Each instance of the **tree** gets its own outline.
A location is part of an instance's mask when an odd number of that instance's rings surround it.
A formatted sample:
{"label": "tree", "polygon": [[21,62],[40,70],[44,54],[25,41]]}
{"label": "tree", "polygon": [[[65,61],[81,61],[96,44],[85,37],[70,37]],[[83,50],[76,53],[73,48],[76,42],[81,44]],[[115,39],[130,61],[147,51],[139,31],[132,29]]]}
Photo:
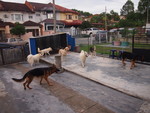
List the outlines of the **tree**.
{"label": "tree", "polygon": [[113,19],[115,21],[119,21],[120,20],[119,16],[117,12],[113,12],[115,11],[113,10],[110,11],[111,19]]}
{"label": "tree", "polygon": [[134,12],[134,4],[131,0],[127,0],[127,1],[123,6],[120,13],[122,16],[127,16],[129,13]]}
{"label": "tree", "polygon": [[92,15],[91,22],[92,23],[99,23],[101,20],[101,16],[99,15],[94,15],[93,17]]}
{"label": "tree", "polygon": [[86,17],[93,15],[92,14],[88,12],[84,12],[76,9],[71,9],[79,13],[81,14],[79,15],[82,15]]}
{"label": "tree", "polygon": [[15,26],[10,30],[11,34],[16,35],[18,35],[20,38],[20,36],[25,34],[25,27],[21,24],[17,22],[16,24],[15,22]]}
{"label": "tree", "polygon": [[83,21],[81,25],[80,26],[81,29],[90,28],[91,26],[90,22],[88,21]]}
{"label": "tree", "polygon": [[[150,13],[150,1],[149,0],[140,0],[138,4],[138,11],[140,14],[142,14],[143,19],[146,21],[146,17],[150,18],[150,14],[148,15],[148,13]],[[148,16],[149,16],[149,17]]]}
{"label": "tree", "polygon": [[150,0],[140,0],[138,4],[138,11],[143,14],[147,12],[147,9],[150,4],[147,2]]}

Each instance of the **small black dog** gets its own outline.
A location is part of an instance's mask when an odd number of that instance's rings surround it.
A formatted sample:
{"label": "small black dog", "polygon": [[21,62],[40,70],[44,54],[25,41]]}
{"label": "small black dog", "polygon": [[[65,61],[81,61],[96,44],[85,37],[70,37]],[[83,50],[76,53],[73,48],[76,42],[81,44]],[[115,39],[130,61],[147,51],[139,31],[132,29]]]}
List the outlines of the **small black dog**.
{"label": "small black dog", "polygon": [[131,70],[134,66],[135,68],[135,63],[137,60],[141,60],[141,62],[144,58],[144,56],[133,53],[127,52],[122,52],[121,55],[122,60],[122,64],[125,66],[126,65],[125,60],[127,59],[131,60],[131,64],[130,68]]}

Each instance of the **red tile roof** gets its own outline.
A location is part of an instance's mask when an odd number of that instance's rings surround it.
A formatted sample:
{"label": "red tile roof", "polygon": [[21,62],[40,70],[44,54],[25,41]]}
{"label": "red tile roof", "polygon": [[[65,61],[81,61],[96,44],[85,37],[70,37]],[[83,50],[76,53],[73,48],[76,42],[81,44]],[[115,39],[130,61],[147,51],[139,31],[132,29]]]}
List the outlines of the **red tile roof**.
{"label": "red tile roof", "polygon": [[71,22],[65,21],[61,21],[65,23],[65,25],[69,26],[80,25],[82,24],[82,21],[78,20],[74,20]]}
{"label": "red tile roof", "polygon": [[10,22],[6,22],[0,21],[0,27],[4,27],[8,25],[11,27],[15,26],[14,25],[14,24]]}
{"label": "red tile roof", "polygon": [[[70,9],[60,6],[55,4],[56,11],[57,10],[61,12],[68,13],[72,13],[79,14],[79,13]],[[53,4],[52,3],[48,3],[51,4],[53,7]]]}
{"label": "red tile roof", "polygon": [[29,12],[33,12],[24,4],[18,3],[6,2],[0,1],[0,11],[18,11]]}
{"label": "red tile roof", "polygon": [[[53,4],[52,3],[44,4],[43,3],[28,2],[28,3],[30,3],[32,6],[34,10],[34,11],[41,11],[41,10],[45,10],[45,11],[53,11]],[[74,14],[79,14],[79,13],[70,9],[68,9],[63,7],[55,4],[55,9],[56,9],[56,12],[64,12],[64,13],[74,13]],[[27,1],[26,1],[27,2]]]}
{"label": "red tile roof", "polygon": [[26,0],[26,3],[29,3],[32,7],[34,11],[48,10],[53,10],[53,6],[50,4],[39,3],[31,2],[27,2]]}
{"label": "red tile roof", "polygon": [[[54,23],[54,19],[46,19],[41,22],[48,23]],[[56,19],[56,23],[59,24],[64,24],[64,22],[57,20]]]}
{"label": "red tile roof", "polygon": [[92,25],[104,25],[104,23],[92,23]]}
{"label": "red tile roof", "polygon": [[40,24],[29,20],[29,21],[24,22],[23,25],[26,26],[37,26],[42,27],[42,25]]}

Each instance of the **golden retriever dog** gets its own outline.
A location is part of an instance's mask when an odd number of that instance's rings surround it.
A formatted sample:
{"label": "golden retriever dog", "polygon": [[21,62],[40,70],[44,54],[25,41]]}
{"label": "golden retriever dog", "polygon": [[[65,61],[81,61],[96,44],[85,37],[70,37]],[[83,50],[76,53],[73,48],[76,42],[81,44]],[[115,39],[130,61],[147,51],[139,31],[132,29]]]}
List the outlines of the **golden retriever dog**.
{"label": "golden retriever dog", "polygon": [[88,53],[86,51],[82,50],[81,50],[80,54],[79,54],[82,67],[86,67],[85,66],[86,57],[88,57]]}
{"label": "golden retriever dog", "polygon": [[64,49],[59,49],[58,55],[59,54],[61,57],[63,61],[63,57],[67,55],[69,50],[70,50],[69,47],[65,47]]}
{"label": "golden retriever dog", "polygon": [[39,63],[39,61],[42,55],[41,54],[37,54],[33,55],[31,54],[27,56],[27,61],[32,67],[35,63]]}
{"label": "golden retriever dog", "polygon": [[48,52],[52,51],[52,48],[50,47],[45,49],[40,50],[40,48],[38,48],[38,53],[39,53],[43,56],[46,54],[50,55],[50,53]]}

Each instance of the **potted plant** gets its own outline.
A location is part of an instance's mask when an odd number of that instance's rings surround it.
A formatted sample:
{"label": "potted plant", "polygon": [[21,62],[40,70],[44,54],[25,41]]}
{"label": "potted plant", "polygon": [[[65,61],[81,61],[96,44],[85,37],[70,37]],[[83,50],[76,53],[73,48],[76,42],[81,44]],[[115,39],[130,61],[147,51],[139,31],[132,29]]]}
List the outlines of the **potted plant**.
{"label": "potted plant", "polygon": [[121,44],[121,42],[119,38],[116,38],[113,42],[114,46],[120,46]]}
{"label": "potted plant", "polygon": [[127,29],[129,28],[125,28],[121,31],[119,32],[123,35],[121,36],[124,37],[124,41],[121,42],[121,46],[128,46],[129,44],[128,40],[130,40],[128,39],[132,37],[132,33],[133,31]]}
{"label": "potted plant", "polygon": [[120,33],[117,31],[115,32],[114,43],[113,41],[115,47],[116,46],[120,46],[121,44],[120,38],[118,34]]}

